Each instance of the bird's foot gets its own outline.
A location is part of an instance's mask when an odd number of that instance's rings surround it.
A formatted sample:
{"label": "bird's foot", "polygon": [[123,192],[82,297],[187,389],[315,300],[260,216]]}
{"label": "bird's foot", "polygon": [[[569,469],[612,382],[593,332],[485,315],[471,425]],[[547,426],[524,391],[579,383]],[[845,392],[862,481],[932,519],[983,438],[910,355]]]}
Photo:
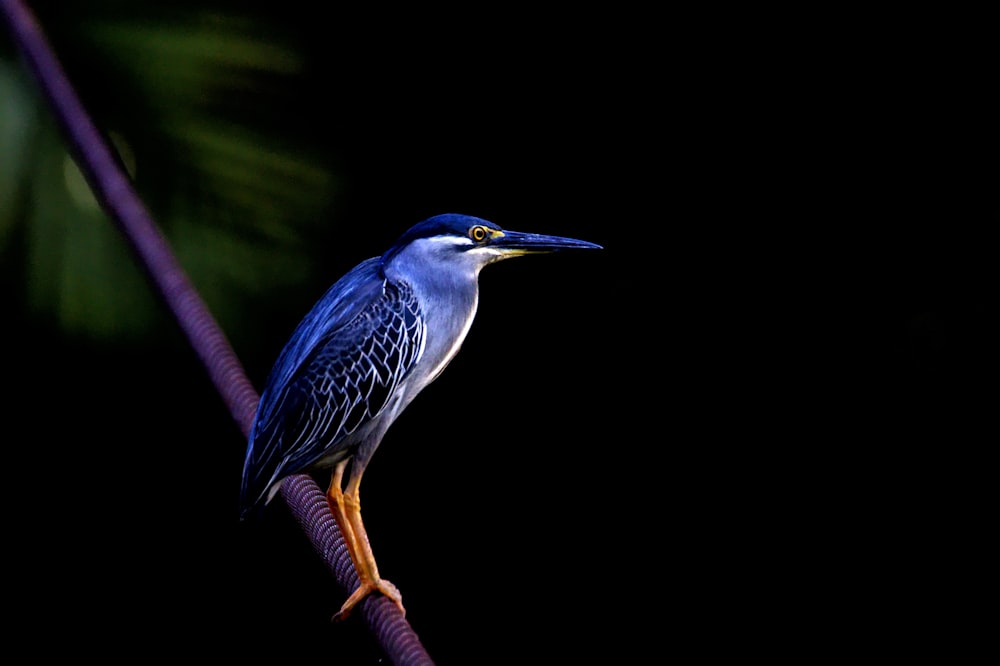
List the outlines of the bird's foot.
{"label": "bird's foot", "polygon": [[401,595],[397,587],[390,582],[381,578],[361,581],[359,586],[344,603],[341,608],[332,618],[334,622],[346,619],[355,605],[359,603],[370,594],[377,591],[395,603],[405,617],[406,611],[402,604]]}

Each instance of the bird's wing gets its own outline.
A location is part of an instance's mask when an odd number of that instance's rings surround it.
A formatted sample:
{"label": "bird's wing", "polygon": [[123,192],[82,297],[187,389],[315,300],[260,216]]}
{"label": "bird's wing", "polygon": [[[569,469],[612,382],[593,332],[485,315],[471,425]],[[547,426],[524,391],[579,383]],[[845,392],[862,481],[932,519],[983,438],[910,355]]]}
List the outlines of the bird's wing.
{"label": "bird's wing", "polygon": [[[395,388],[417,361],[423,349],[424,323],[413,293],[405,284],[398,285],[379,280],[379,292],[373,295],[368,294],[362,307],[353,306],[353,316],[330,315],[338,325],[321,332],[323,324],[313,321],[316,310],[326,308],[321,301],[299,327],[286,347],[268,380],[251,434],[243,473],[242,500],[244,513],[266,496],[270,488],[284,476],[302,471],[346,445],[345,438],[382,411]],[[366,293],[366,287],[360,287],[354,295]]]}
{"label": "bird's wing", "polygon": [[363,310],[371,306],[383,296],[384,280],[379,271],[379,258],[375,257],[360,263],[334,283],[315,304],[298,325],[279,355],[267,379],[258,408],[257,421],[266,420],[270,417],[268,412],[276,403],[268,394],[289,385],[292,375],[299,372],[310,356],[316,353],[323,340],[347,324]]}

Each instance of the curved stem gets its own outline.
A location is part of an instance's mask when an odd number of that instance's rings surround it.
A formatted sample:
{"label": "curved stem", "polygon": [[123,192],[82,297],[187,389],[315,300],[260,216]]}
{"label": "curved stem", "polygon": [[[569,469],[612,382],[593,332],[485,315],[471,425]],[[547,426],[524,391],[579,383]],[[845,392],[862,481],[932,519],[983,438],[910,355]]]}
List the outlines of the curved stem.
{"label": "curved stem", "polygon": [[[157,291],[170,310],[195,351],[244,436],[248,436],[259,398],[229,342],[177,260],[165,238],[115,159],[104,138],[93,123],[71,85],[32,12],[19,0],[0,0],[0,5],[13,38],[51,107],[68,143],[97,198],[128,240]],[[281,494],[312,543],[344,589],[352,589],[357,579],[348,556],[345,561],[343,539],[328,508],[325,495],[310,477],[299,475],[285,481]],[[382,597],[366,599],[361,613],[394,664],[432,664],[415,634],[394,603]]]}

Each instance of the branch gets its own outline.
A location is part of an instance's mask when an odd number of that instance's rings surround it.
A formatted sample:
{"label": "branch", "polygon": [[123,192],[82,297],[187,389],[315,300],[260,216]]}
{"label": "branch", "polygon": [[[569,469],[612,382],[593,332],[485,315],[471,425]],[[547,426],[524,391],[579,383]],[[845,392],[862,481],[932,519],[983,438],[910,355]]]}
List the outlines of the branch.
{"label": "branch", "polygon": [[[98,200],[123,233],[138,257],[154,287],[176,319],[244,436],[248,437],[259,398],[227,339],[173,254],[166,239],[153,220],[80,101],[31,11],[19,0],[0,0],[0,4],[14,39],[52,109],[84,175]],[[353,590],[358,582],[341,534],[328,508],[324,493],[308,475],[295,475],[282,484],[281,495],[315,548],[344,590]],[[360,613],[392,662],[401,665],[432,663],[412,629],[393,602],[379,595],[371,595],[364,601]]]}

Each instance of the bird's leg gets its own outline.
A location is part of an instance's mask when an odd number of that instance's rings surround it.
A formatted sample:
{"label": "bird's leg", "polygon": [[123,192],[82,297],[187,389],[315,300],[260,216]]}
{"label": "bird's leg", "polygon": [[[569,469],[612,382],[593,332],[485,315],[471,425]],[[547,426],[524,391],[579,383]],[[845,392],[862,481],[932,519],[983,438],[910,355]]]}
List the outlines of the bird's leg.
{"label": "bird's leg", "polygon": [[359,549],[353,527],[347,517],[346,503],[342,488],[342,482],[343,472],[349,461],[345,460],[338,463],[334,469],[326,496],[328,504],[343,537],[349,555],[360,578],[365,578],[365,573],[362,567],[365,563],[359,562],[357,555]]}
{"label": "bird's leg", "polygon": [[372,585],[385,596],[392,600],[405,616],[405,609],[402,604],[401,595],[396,586],[380,577],[377,566],[363,522],[361,513],[359,489],[362,470],[352,469],[345,494],[345,502],[347,510],[347,517],[353,529],[359,548],[359,558],[365,562],[365,567],[370,576]]}
{"label": "bird's leg", "polygon": [[380,578],[377,567],[360,514],[359,487],[362,470],[354,468],[350,477],[346,493],[342,489],[341,483],[346,460],[336,465],[327,494],[328,502],[335,519],[344,537],[346,546],[359,578],[359,585],[344,603],[338,613],[332,618],[336,621],[345,619],[355,605],[373,591],[378,591],[395,603],[405,615],[399,591],[393,584]]}

